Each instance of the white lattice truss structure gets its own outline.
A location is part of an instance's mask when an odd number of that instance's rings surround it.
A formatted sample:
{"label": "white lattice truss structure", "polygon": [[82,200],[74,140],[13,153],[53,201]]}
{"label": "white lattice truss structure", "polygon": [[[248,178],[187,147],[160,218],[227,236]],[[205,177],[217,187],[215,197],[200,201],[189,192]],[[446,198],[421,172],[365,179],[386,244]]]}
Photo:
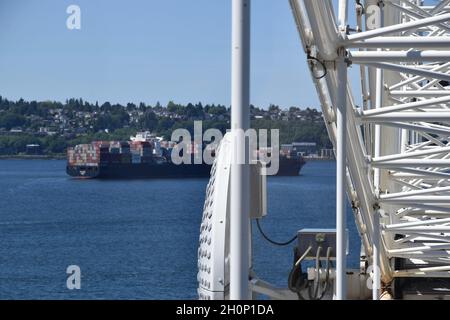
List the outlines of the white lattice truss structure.
{"label": "white lattice truss structure", "polygon": [[[450,0],[434,1],[396,0],[339,1],[337,15],[330,0],[290,0],[291,5],[304,49],[308,56],[312,76],[321,104],[329,135],[339,156],[339,150],[346,149],[346,168],[343,176],[347,194],[351,201],[356,222],[369,263],[379,263],[382,282],[389,283],[396,277],[450,277],[450,38]],[[349,67],[359,69],[361,83],[355,87],[346,74]],[[352,9],[356,14],[356,26],[347,27],[347,14]],[[379,254],[379,262],[374,257],[374,247]],[[347,141],[339,141],[342,134]]]}

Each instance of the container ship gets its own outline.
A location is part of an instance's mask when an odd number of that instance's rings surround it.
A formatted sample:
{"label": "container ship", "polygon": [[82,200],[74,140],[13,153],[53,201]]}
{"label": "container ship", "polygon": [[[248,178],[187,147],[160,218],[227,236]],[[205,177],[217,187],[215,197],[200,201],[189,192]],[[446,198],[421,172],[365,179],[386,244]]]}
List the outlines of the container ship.
{"label": "container ship", "polygon": [[[67,174],[75,178],[126,179],[169,178],[184,178],[209,177],[212,165],[203,162],[199,164],[180,164],[176,164],[171,161],[171,152],[175,144],[146,133],[139,133],[128,141],[97,141],[87,144],[81,144],[67,149],[67,165],[66,170]],[[291,154],[280,154],[278,176],[297,176],[305,162],[302,156]],[[203,149],[192,144],[192,148],[188,148],[192,160],[197,152],[203,152]]]}

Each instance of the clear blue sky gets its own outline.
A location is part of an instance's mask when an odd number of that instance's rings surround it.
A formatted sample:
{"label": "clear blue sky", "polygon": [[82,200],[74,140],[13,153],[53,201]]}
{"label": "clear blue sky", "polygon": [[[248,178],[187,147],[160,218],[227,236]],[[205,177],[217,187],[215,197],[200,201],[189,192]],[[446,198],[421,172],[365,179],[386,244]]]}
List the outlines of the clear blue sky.
{"label": "clear blue sky", "polygon": [[[22,98],[29,100],[64,100],[71,97],[79,97],[92,102],[145,102],[151,105],[158,101],[165,105],[170,99],[180,103],[195,102],[230,104],[230,54],[231,28],[230,24],[231,0],[69,0],[0,0],[0,95],[12,99]],[[305,60],[289,5],[287,0],[253,0],[252,5],[252,65],[251,100],[253,104],[265,107],[272,103],[287,107],[294,105],[305,107],[319,107],[317,96],[310,79]],[[66,25],[66,9],[71,3],[81,6],[81,30],[67,30]]]}

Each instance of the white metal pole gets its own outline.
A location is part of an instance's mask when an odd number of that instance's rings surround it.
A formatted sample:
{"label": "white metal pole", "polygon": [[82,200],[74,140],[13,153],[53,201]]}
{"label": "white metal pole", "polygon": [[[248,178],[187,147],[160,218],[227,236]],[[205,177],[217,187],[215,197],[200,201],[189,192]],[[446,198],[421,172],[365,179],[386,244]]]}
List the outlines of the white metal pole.
{"label": "white metal pole", "polygon": [[[375,209],[373,218],[372,257],[373,276],[372,297],[373,300],[378,300],[380,296],[380,286],[381,282],[380,263],[380,225],[379,210]],[[378,110],[382,108],[383,103],[384,81],[384,76],[382,68],[376,68],[375,101],[375,109]],[[375,124],[374,143],[374,157],[381,157],[381,127],[379,124]],[[375,191],[378,195],[380,192],[380,185],[381,181],[380,170],[379,168],[374,168],[374,185]],[[383,3],[379,3],[380,12],[378,18],[379,26],[383,26],[384,21],[383,12]],[[377,50],[380,52],[381,48]]]}
{"label": "white metal pole", "polygon": [[367,115],[375,115],[388,113],[398,111],[404,111],[404,110],[420,108],[431,106],[439,106],[440,104],[444,104],[450,101],[450,95],[448,95],[443,97],[435,98],[430,99],[404,103],[395,105],[386,106],[381,109],[362,110],[362,114]]}
{"label": "white metal pole", "polygon": [[[337,239],[336,248],[336,300],[345,300],[347,296],[346,291],[346,211],[346,193],[345,189],[346,177],[346,145],[347,140],[346,133],[347,129],[346,122],[347,94],[347,65],[345,59],[345,48],[338,48],[339,56],[336,62],[337,80],[336,105],[337,106],[336,125],[336,181],[336,235]],[[347,7],[348,1],[344,0],[339,0],[339,30],[343,38],[346,38],[347,18]]]}
{"label": "white metal pole", "polygon": [[450,13],[443,14],[416,20],[409,22],[402,23],[379,28],[367,31],[353,34],[348,37],[346,43],[363,40],[376,37],[398,32],[404,31],[415,28],[416,29],[423,26],[434,25],[439,23],[448,21],[450,18]]}
{"label": "white metal pole", "polygon": [[345,33],[347,28],[348,10],[348,0],[339,0],[339,4],[338,15],[339,31]]}
{"label": "white metal pole", "polygon": [[448,49],[449,46],[447,37],[433,36],[428,37],[402,36],[383,36],[356,42],[351,42],[345,45],[349,48],[397,48],[404,49],[415,48],[416,50],[424,48],[428,50],[437,49]]}
{"label": "white metal pole", "polygon": [[436,50],[425,50],[421,51],[353,51],[349,52],[349,59],[354,63],[366,63],[391,62],[428,62],[433,62],[449,61],[450,57],[450,51]]}
{"label": "white metal pole", "polygon": [[380,258],[380,228],[379,230],[380,224],[380,214],[379,210],[375,210],[373,222],[374,227],[373,240],[373,253],[372,251],[373,257],[373,276],[372,299],[374,300],[379,300],[381,291],[381,281]]}
{"label": "white metal pole", "polygon": [[[382,105],[383,87],[383,70],[377,67],[376,72],[376,87],[375,108],[376,110],[380,109]],[[381,127],[379,124],[375,124],[374,133],[374,157],[381,157]],[[380,192],[380,173],[379,169],[374,168],[374,187],[376,192]]]}
{"label": "white metal pole", "polygon": [[[427,78],[433,78],[448,81],[450,81],[450,75],[445,73],[422,69],[417,67],[413,67],[405,65],[401,65],[388,63],[363,63],[367,65],[378,68],[386,69],[397,72],[403,73],[407,73],[420,76]],[[411,92],[417,92],[412,96],[416,95],[420,97],[420,92],[435,92],[434,96],[444,95],[448,95],[448,90],[437,90],[411,90]],[[391,94],[394,92],[405,92],[401,90],[400,91],[396,90],[391,90]]]}
{"label": "white metal pole", "polygon": [[249,299],[249,247],[250,241],[249,226],[250,222],[249,217],[249,191],[250,185],[249,164],[245,155],[242,155],[242,145],[238,145],[243,135],[239,134],[240,130],[246,131],[249,127],[249,121],[250,56],[250,0],[232,0],[232,88],[231,125],[233,136],[233,150],[237,153],[233,160],[245,159],[245,161],[233,162],[231,168],[230,213],[230,299],[235,300]]}
{"label": "white metal pole", "polygon": [[337,234],[336,287],[336,299],[341,300],[346,299],[346,195],[345,191],[346,163],[346,124],[347,82],[347,65],[342,56],[340,56],[337,65],[337,75],[338,79],[337,94],[337,118],[336,161],[336,226]]}

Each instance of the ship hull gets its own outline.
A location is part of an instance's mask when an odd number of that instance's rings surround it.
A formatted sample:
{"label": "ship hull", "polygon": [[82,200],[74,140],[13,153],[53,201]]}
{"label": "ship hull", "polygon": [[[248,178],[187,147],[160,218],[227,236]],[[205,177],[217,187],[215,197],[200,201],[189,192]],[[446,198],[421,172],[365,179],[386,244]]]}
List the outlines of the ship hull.
{"label": "ship hull", "polygon": [[80,178],[118,179],[147,179],[154,178],[158,179],[163,178],[184,178],[205,177],[209,177],[211,168],[211,166],[206,164],[190,165],[183,164],[177,165],[171,163],[163,164],[140,163],[134,164],[111,164],[96,166],[91,168],[82,166],[67,166],[67,174],[73,177]]}
{"label": "ship hull", "polygon": [[[172,163],[161,164],[145,163],[138,163],[134,164],[130,163],[109,163],[109,164],[94,166],[72,165],[68,165],[66,169],[67,174],[75,178],[88,179],[96,178],[101,179],[143,179],[182,178],[187,178],[210,177],[211,165],[203,164],[184,164],[176,165]],[[277,176],[298,176],[301,169],[305,162],[293,159],[281,159]]]}
{"label": "ship hull", "polygon": [[279,169],[276,175],[277,176],[298,176],[305,162],[303,159],[291,158],[280,158],[279,161]]}

